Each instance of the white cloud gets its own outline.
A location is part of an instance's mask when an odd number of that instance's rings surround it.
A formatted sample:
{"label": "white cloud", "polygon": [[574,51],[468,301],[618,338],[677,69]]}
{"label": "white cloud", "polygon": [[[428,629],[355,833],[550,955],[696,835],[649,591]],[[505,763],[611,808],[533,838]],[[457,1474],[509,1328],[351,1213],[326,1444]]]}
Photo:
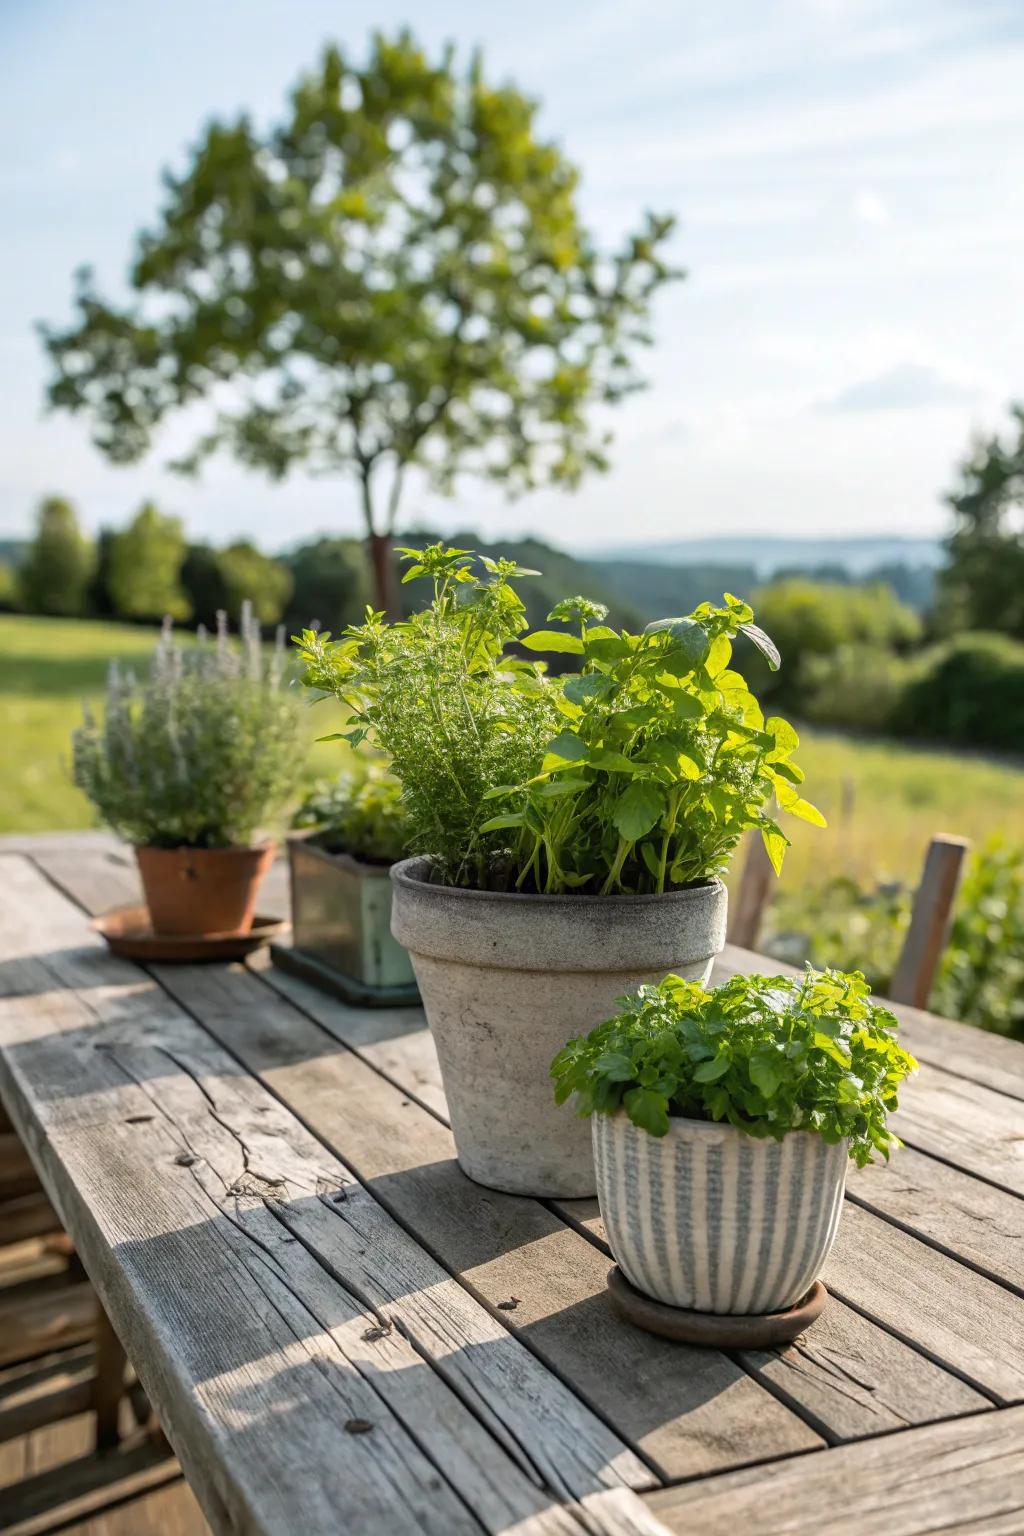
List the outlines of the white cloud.
{"label": "white cloud", "polygon": [[871,190],[863,190],[857,195],[854,205],[854,210],[858,219],[867,224],[878,226],[888,225],[891,221],[891,215],[883,199],[875,192]]}
{"label": "white cloud", "polygon": [[924,409],[962,405],[978,399],[979,391],[971,385],[944,374],[937,368],[923,364],[906,362],[897,364],[877,374],[851,383],[822,405],[822,409],[835,412],[885,411],[896,409]]}

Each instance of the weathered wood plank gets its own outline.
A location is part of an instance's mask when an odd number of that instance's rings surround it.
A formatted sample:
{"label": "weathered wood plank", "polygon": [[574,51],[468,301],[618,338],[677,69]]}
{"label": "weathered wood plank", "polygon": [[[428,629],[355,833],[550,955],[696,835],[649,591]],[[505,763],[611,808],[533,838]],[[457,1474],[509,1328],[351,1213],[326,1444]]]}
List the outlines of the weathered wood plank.
{"label": "weathered wood plank", "polygon": [[67,1279],[64,1275],[52,1275],[43,1280],[36,1279],[0,1290],[0,1366],[37,1356],[65,1345],[76,1345],[92,1337],[95,1323],[95,1299],[91,1287],[82,1279]]}
{"label": "weathered wood plank", "polygon": [[4,1536],[41,1536],[56,1530],[66,1530],[69,1522],[86,1518],[113,1501],[138,1497],[180,1479],[180,1471],[173,1457],[147,1441],[101,1457],[91,1454],[48,1467],[0,1491],[0,1515]]}
{"label": "weathered wood plank", "polygon": [[[853,1202],[847,1201],[836,1242],[822,1275],[833,1299],[841,1300],[972,1385],[976,1391],[1004,1404],[1024,1398],[1024,1310],[1017,1296]],[[589,1231],[594,1240],[607,1246],[597,1201],[564,1202],[565,1214]],[[883,1406],[890,1395],[894,1404],[905,1401],[897,1378],[889,1373],[884,1386],[872,1379]],[[846,1362],[854,1375],[859,1348],[853,1335],[842,1342],[838,1364]],[[911,1365],[886,1352],[891,1372]],[[930,1413],[927,1399],[920,1406],[921,1419],[946,1416],[946,1412]],[[968,1399],[961,1399],[952,1412],[972,1411]],[[935,1379],[922,1390],[936,1392],[939,1379]],[[814,1344],[820,1323],[805,1338]],[[842,1324],[842,1315],[833,1311],[835,1323]]]}
{"label": "weathered wood plank", "polygon": [[[912,1347],[832,1295],[819,1321],[790,1346],[770,1351],[744,1351],[737,1354],[748,1370],[801,1412],[832,1444],[989,1408],[988,1399]],[[561,1212],[611,1255],[597,1200],[561,1202]]]}
{"label": "weathered wood plank", "polygon": [[[822,1322],[795,1349],[739,1356],[745,1368],[810,1422],[827,1439],[834,1442],[981,1409],[988,1401],[950,1373],[841,1302],[834,1301]],[[415,1070],[417,1098],[424,1100],[427,1053],[422,1035],[406,1034],[372,1011],[348,1009],[292,976],[260,967],[262,972],[282,994],[294,999],[335,1035],[381,1069],[393,1081],[408,1091],[412,1072],[404,1069],[403,1054],[411,1041],[416,1040]],[[607,1249],[595,1202],[554,1202],[555,1208],[570,1221],[584,1228]],[[433,1080],[432,1108],[443,1113],[444,1100],[435,1056],[430,1073]]]}
{"label": "weathered wood plank", "polygon": [[895,1153],[889,1163],[874,1163],[861,1170],[850,1168],[847,1197],[911,1232],[1024,1296],[1024,1201],[907,1146]]}
{"label": "weathered wood plank", "polygon": [[906,1143],[1017,1195],[1024,1195],[1024,1110],[1018,1101],[978,1084],[955,1077],[926,1065],[900,1090],[900,1109],[893,1119],[893,1127]]}
{"label": "weathered wood plank", "polygon": [[[892,1004],[901,1025],[901,1041],[918,1059],[953,1075],[965,1078],[1016,1098],[1024,1098],[1024,1044],[971,1026],[900,1004]],[[766,956],[728,944],[715,962],[711,982],[717,986],[738,972],[796,975],[799,969]]]}
{"label": "weathered wood plank", "polygon": [[1014,1408],[963,1420],[924,1427],[765,1467],[730,1474],[646,1495],[649,1506],[666,1525],[683,1536],[735,1536],[738,1531],[763,1536],[864,1536],[865,1532],[882,1531],[889,1536],[1016,1536],[1024,1529],[1024,1409]]}
{"label": "weathered wood plank", "polygon": [[461,1174],[448,1127],[285,1002],[244,967],[155,967],[163,984],[237,1057],[329,1144],[399,1222],[451,1271],[664,1475],[675,1478],[820,1445],[819,1437],[725,1356],[715,1351],[683,1350],[617,1322],[606,1298],[607,1259],[541,1203],[484,1189]]}
{"label": "weathered wood plank", "polygon": [[[460,1335],[460,1316],[437,1301],[437,1316],[448,1318],[444,1361],[429,1366],[431,1339],[398,1315],[382,1319],[337,1273],[343,1252],[332,1231],[357,1206],[378,1247],[388,1237],[407,1264],[390,1288],[400,1291],[429,1261],[313,1139],[149,980],[92,942],[80,915],[27,867],[9,870],[0,895],[0,957],[9,997],[0,1004],[4,1094],[81,1246],[87,1265],[216,1530],[292,1530],[299,1510],[304,1530],[334,1529],[330,1510],[344,1500],[353,1529],[477,1530],[500,1529],[517,1520],[528,1531],[576,1531],[577,1523],[539,1484],[537,1469],[549,1459],[592,1531],[642,1530],[645,1516],[626,1484],[651,1482],[646,1469],[488,1314],[461,1292],[462,1319],[476,1335]],[[19,927],[11,905],[31,912],[46,937],[42,959],[31,931]],[[300,1405],[304,1454],[297,1459],[283,1438]],[[320,1243],[332,1267],[316,1261],[313,1239]],[[287,1225],[301,1216],[307,1243]],[[458,1288],[434,1265],[438,1285]],[[319,1475],[310,1490],[310,1455]],[[373,1432],[345,1432],[366,1421]]]}
{"label": "weathered wood plank", "polygon": [[866,1210],[847,1202],[836,1243],[825,1267],[824,1280],[832,1292],[926,1352],[997,1401],[1008,1403],[1024,1399],[1024,1310],[1019,1297]]}
{"label": "weathered wood plank", "polygon": [[51,1421],[87,1412],[91,1406],[96,1352],[91,1345],[85,1344],[4,1371],[0,1379],[0,1443],[25,1435]]}
{"label": "weathered wood plank", "polygon": [[910,923],[894,972],[890,989],[893,1000],[923,1009],[927,1008],[936,972],[949,935],[955,901],[969,842],[963,838],[940,835],[932,838],[927,851],[921,877],[914,899]]}

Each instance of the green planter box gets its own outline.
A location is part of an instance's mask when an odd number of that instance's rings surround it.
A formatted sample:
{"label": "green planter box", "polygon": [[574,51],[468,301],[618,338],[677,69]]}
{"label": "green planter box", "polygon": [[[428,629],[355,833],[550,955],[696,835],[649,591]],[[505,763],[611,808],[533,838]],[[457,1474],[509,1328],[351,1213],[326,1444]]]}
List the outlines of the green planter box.
{"label": "green planter box", "polygon": [[409,955],[391,934],[392,889],[387,866],[364,864],[346,854],[327,853],[310,839],[288,839],[293,939],[292,947],[274,946],[274,962],[337,994],[349,1002],[381,1006],[415,1003],[419,999]]}

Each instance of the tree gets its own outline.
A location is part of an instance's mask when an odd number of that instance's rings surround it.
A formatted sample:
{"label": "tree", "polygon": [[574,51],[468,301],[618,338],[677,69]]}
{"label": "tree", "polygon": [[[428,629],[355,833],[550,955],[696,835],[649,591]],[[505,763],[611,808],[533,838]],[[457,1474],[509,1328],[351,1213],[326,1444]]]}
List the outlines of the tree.
{"label": "tree", "polygon": [[1024,404],[1011,406],[1011,437],[978,438],[960,468],[960,483],[945,499],[955,515],[954,531],[947,544],[950,560],[940,579],[946,618],[960,628],[998,630],[1024,640]]}
{"label": "tree", "polygon": [[110,544],[108,574],[108,589],[114,611],[121,618],[158,619],[167,614],[176,619],[188,618],[192,609],[179,581],[187,545],[179,518],[161,514],[152,503],[145,503],[126,529],[114,534]]}
{"label": "tree", "polygon": [[244,602],[251,601],[254,618],[260,623],[277,624],[293,591],[293,579],[291,573],[283,563],[261,552],[252,542],[242,540],[229,545],[218,554],[218,566],[224,583],[226,598],[225,606],[230,617],[237,620]]}
{"label": "tree", "polygon": [[293,592],[283,618],[289,633],[298,633],[303,629],[316,626],[337,634],[347,625],[359,622],[368,600],[365,565],[356,540],[341,538],[322,538],[298,547],[285,557],[293,582]]}
{"label": "tree", "polygon": [[792,576],[772,583],[754,592],[751,599],[757,621],[773,638],[782,656],[782,669],[772,674],[753,657],[744,663],[759,696],[771,696],[774,703],[788,702],[797,706],[809,682],[808,662],[813,658],[828,658],[851,646],[874,652],[898,652],[920,642],[923,628],[920,616],[900,602],[890,588],[882,584],[865,585],[818,582],[803,576]]}
{"label": "tree", "polygon": [[449,493],[458,472],[499,480],[511,495],[551,482],[572,488],[588,470],[605,468],[608,437],[592,423],[592,407],[616,402],[640,385],[631,354],[646,341],[651,297],[674,273],[661,254],[673,219],[650,214],[615,254],[602,254],[578,213],[576,169],[535,128],[537,105],[511,86],[488,85],[478,58],[460,73],[450,48],[433,64],[406,30],[394,42],[376,34],[362,66],[331,45],[295,90],[284,122],[262,134],[246,116],[207,127],[183,176],[166,180],[167,198],[157,229],[138,238],[130,281],[138,297],[121,309],[99,298],[88,269],[80,274],[76,318],[68,329],[41,328],[54,369],[48,401],[90,418],[94,441],[113,462],[132,462],[149,450],[154,430],[174,410],[232,391],[211,428],[176,467],[193,471],[218,448],[278,480],[294,469],[350,473],[356,479],[380,605],[395,609],[390,541],[408,472],[415,467],[433,488]]}
{"label": "tree", "polygon": [[218,611],[228,609],[227,591],[220,563],[220,552],[205,542],[188,544],[181,570],[180,580],[190,606],[192,622],[205,626],[211,632],[216,629]]}
{"label": "tree", "polygon": [[75,616],[83,614],[94,561],[93,549],[81,532],[74,506],[63,498],[52,496],[43,500],[38,508],[36,531],[20,573],[21,596],[24,607],[30,612],[54,615]]}

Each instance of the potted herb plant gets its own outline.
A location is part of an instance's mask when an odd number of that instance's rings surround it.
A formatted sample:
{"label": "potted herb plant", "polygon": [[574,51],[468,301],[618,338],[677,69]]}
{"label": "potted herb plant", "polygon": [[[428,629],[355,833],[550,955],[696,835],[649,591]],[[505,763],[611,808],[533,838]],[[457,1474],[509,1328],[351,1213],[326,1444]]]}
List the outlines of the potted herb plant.
{"label": "potted herb plant", "polygon": [[572,1098],[580,1116],[591,1116],[599,1202],[610,1246],[622,1272],[635,1290],[677,1309],[734,1316],[775,1314],[801,1301],[817,1278],[837,1232],[849,1159],[861,1166],[900,1143],[886,1125],[902,1081],[918,1064],[894,1040],[895,1016],[871,1000],[863,974],[810,970],[798,978],[737,975],[716,991],[672,975],[621,1000],[619,1013],[561,1049],[550,1067],[559,1105]]}
{"label": "potted herb plant", "polygon": [[331,783],[315,787],[304,799],[292,823],[298,834],[288,840],[293,934],[292,947],[273,947],[275,962],[342,996],[346,1001],[376,1005],[416,1002],[418,994],[409,956],[391,933],[392,886],[389,878],[390,866],[406,855],[407,828],[398,781],[381,762],[362,760]]}
{"label": "potted herb plant", "polygon": [[106,824],[134,846],[154,933],[164,935],[244,934],[251,927],[259,884],[274,857],[275,845],[265,834],[298,792],[307,748],[301,696],[287,684],[283,635],[267,655],[247,604],[243,611],[240,646],[230,642],[224,614],[213,641],[201,631],[197,644],[181,644],[166,623],[146,678],[141,680],[113,666],[109,678],[102,724],[87,706],[83,724],[73,735],[73,777]]}
{"label": "potted herb plant", "polygon": [[[554,1197],[593,1194],[594,1174],[586,1129],[555,1112],[546,1082],[548,1062],[566,1029],[587,1029],[607,1015],[621,992],[674,971],[702,980],[725,939],[726,894],[719,878],[745,828],[759,828],[777,869],[788,841],[767,809],[773,795],[794,814],[823,821],[796,789],[803,775],[791,760],[797,733],[781,718],[764,719],[741,674],[730,666],[733,638],[744,632],[777,664],[773,645],[753,624],[751,608],[733,597],[634,635],[607,627],[604,609],[581,598],[567,599],[550,614],[556,628],[529,634],[516,580],[533,572],[437,544],[404,552],[406,577],[432,583],[432,602],[401,624],[372,613],[338,641],[307,631],[299,640],[309,685],[343,699],[351,713],[347,739],[356,746],[367,737],[387,753],[402,787],[414,858],[394,866],[393,932],[409,951],[438,1050],[460,1162],[471,1177],[498,1188]],[[572,658],[580,670],[557,679],[547,676],[543,653]]]}

